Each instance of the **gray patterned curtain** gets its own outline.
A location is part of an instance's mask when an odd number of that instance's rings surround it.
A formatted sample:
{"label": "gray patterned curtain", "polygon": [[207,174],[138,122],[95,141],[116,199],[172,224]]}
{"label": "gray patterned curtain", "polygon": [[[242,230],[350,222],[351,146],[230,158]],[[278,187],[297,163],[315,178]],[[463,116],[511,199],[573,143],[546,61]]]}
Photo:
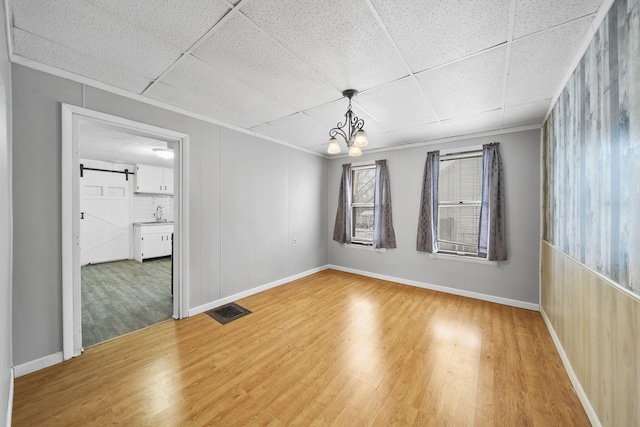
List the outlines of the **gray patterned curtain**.
{"label": "gray patterned curtain", "polygon": [[351,201],[352,173],[351,164],[342,164],[342,175],[339,193],[339,197],[334,230],[333,240],[334,240],[340,243],[351,243]]}
{"label": "gray patterned curtain", "polygon": [[478,241],[478,252],[480,256],[492,261],[502,261],[507,259],[505,209],[505,198],[503,176],[504,175],[499,150],[499,143],[483,144],[482,196]]}
{"label": "gray patterned curtain", "polygon": [[424,170],[418,227],[416,250],[424,252],[433,253],[438,252],[437,233],[438,211],[438,184],[440,153],[439,151],[427,152],[427,157]]}
{"label": "gray patterned curtain", "polygon": [[396,248],[396,241],[393,226],[389,177],[386,160],[377,160],[375,170],[374,218],[374,223],[373,244],[375,248]]}

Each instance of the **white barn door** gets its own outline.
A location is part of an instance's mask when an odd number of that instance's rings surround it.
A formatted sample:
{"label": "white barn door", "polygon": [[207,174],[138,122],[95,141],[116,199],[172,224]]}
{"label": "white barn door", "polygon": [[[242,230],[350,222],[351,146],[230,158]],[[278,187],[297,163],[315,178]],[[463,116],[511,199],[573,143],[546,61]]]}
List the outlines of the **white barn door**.
{"label": "white barn door", "polygon": [[131,250],[130,246],[132,229],[131,216],[131,199],[132,175],[127,182],[124,174],[120,174],[85,170],[80,180],[80,208],[81,212],[80,231],[81,265],[127,259],[131,258]]}

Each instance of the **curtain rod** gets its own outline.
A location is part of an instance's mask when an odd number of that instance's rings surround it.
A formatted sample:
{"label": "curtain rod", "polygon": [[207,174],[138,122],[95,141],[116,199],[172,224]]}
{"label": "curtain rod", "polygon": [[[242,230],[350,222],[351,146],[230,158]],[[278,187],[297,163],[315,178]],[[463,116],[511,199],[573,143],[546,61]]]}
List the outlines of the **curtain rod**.
{"label": "curtain rod", "polygon": [[463,156],[472,156],[478,154],[482,154],[484,150],[481,149],[477,150],[465,151],[450,153],[444,154],[440,156],[441,159],[446,157]]}

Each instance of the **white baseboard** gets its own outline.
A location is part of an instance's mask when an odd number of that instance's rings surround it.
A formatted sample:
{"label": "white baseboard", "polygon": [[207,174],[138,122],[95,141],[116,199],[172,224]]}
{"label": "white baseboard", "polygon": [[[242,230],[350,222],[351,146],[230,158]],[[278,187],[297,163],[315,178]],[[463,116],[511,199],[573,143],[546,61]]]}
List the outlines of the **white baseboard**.
{"label": "white baseboard", "polygon": [[13,399],[14,393],[15,370],[11,367],[10,374],[10,381],[9,388],[8,403],[6,415],[6,426],[11,426],[12,418]]}
{"label": "white baseboard", "polygon": [[333,269],[374,278],[422,288],[460,296],[467,297],[514,307],[526,309],[535,311],[539,311],[539,304],[532,303],[495,296],[443,286],[435,285],[427,283],[370,272],[334,265],[328,265],[327,268]]}
{"label": "white baseboard", "polygon": [[272,282],[220,299],[208,303],[200,306],[189,309],[188,315],[191,316],[196,315],[223,305],[264,291],[319,272],[329,268],[327,265],[316,268]]}
{"label": "white baseboard", "polygon": [[564,365],[565,369],[580,400],[593,427],[602,427],[602,425],[582,386],[573,369],[566,353],[553,327],[551,322],[543,308],[541,306],[540,312],[551,335],[552,339]]}
{"label": "white baseboard", "polygon": [[[530,310],[539,311],[540,307],[536,304],[468,291],[416,281],[380,274],[334,265],[325,265],[294,275],[290,276],[217,300],[189,309],[188,315],[193,316],[223,305],[293,281],[330,268],[341,271],[412,286],[486,301]],[[63,352],[58,352],[14,367],[14,373],[16,378],[59,363],[63,362]]]}
{"label": "white baseboard", "polygon": [[14,366],[14,370],[15,378],[40,370],[64,361],[62,352],[58,352],[53,354],[42,357],[38,359]]}

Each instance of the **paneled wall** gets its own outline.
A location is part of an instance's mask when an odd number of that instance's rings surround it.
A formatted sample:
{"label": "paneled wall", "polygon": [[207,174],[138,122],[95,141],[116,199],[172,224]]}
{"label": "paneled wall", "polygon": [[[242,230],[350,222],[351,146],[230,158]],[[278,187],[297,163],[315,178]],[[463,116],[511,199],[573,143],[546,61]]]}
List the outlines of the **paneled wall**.
{"label": "paneled wall", "polygon": [[[452,292],[475,296],[531,308],[537,307],[539,300],[540,183],[540,131],[532,130],[487,137],[466,139],[414,148],[367,154],[366,149],[359,158],[340,158],[331,160],[329,192],[329,262],[334,265],[392,278],[406,283],[441,287]],[[427,151],[476,146],[491,142],[499,142],[505,173],[507,240],[509,259],[496,265],[465,262],[454,256],[446,257],[436,257],[416,250],[417,227],[422,180]],[[341,174],[341,164],[348,163],[373,162],[378,159],[387,159],[390,179],[394,229],[398,248],[379,251],[342,245],[332,240]]]}
{"label": "paneled wall", "polygon": [[558,248],[622,286],[640,295],[640,165],[640,0],[617,0],[610,10],[560,97],[544,127],[545,155],[545,219],[544,238]]}
{"label": "paneled wall", "polygon": [[550,329],[558,337],[557,345],[566,355],[565,363],[584,393],[581,397],[587,408],[605,426],[640,425],[640,365],[640,220],[640,66],[640,0],[616,0],[604,19],[577,68],[569,80],[544,127],[544,235],[542,271],[542,311],[546,313]]}
{"label": "paneled wall", "polygon": [[[188,265],[190,284],[188,299],[190,309],[198,307],[249,289],[327,265],[326,185],[328,165],[325,159],[258,138],[31,69],[13,64],[14,113],[13,188],[14,196],[14,237],[13,354],[15,366],[62,351],[61,216],[61,157],[60,102],[66,103],[189,134],[189,220],[190,224]],[[296,247],[291,244],[293,236],[299,238]]]}
{"label": "paneled wall", "polygon": [[616,285],[548,243],[544,241],[542,253],[543,276],[542,285],[542,306],[545,314],[553,326],[554,333],[562,344],[563,350],[592,407],[603,426],[640,426],[640,336],[640,300],[619,291]]}

